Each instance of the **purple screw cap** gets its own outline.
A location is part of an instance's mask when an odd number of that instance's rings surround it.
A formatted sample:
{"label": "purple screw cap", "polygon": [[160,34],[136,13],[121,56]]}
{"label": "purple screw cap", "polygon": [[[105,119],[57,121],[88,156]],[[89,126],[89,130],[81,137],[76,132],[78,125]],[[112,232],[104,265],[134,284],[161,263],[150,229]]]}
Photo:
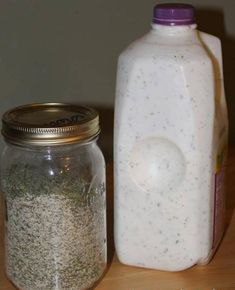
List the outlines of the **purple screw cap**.
{"label": "purple screw cap", "polygon": [[172,4],[159,4],[154,7],[153,23],[163,25],[169,26],[190,25],[195,23],[194,7],[193,6],[188,4],[183,4],[176,3]]}

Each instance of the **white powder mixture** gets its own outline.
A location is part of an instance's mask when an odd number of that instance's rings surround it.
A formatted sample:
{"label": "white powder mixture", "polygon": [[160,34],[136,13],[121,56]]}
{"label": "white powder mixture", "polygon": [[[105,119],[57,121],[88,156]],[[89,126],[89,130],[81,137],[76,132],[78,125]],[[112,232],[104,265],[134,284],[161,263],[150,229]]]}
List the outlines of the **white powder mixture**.
{"label": "white powder mixture", "polygon": [[22,197],[8,198],[7,205],[7,212],[6,255],[7,274],[16,286],[23,290],[79,290],[88,289],[100,277],[104,270],[106,261],[106,241],[104,240],[105,234],[105,212],[98,202],[86,207],[77,205],[74,201],[63,196],[55,195],[48,196],[46,195],[34,196],[27,195]]}

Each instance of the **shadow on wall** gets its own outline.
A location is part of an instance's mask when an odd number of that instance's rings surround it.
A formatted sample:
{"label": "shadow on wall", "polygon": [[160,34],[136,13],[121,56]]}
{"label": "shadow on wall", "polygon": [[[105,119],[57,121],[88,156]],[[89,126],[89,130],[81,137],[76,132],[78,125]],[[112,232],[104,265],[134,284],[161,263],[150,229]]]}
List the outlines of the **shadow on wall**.
{"label": "shadow on wall", "polygon": [[113,108],[105,108],[94,106],[93,107],[99,112],[100,120],[101,132],[100,137],[98,141],[99,144],[105,157],[106,163],[110,163],[113,159],[113,126],[114,112]]}
{"label": "shadow on wall", "polygon": [[235,111],[235,97],[234,99],[235,93],[235,53],[234,55],[235,47],[235,38],[228,35],[225,30],[224,15],[222,10],[217,10],[209,8],[197,9],[197,17],[198,27],[203,31],[216,36],[220,38],[222,42],[223,58],[224,77],[225,83],[225,90],[228,107],[229,115],[230,128],[229,139],[230,143],[235,144],[235,116],[232,111]]}

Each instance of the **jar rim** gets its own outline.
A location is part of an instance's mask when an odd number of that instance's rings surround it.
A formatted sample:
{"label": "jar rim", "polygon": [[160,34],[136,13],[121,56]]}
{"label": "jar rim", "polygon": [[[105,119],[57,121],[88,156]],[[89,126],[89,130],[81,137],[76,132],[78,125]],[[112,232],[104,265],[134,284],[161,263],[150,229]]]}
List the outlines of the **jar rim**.
{"label": "jar rim", "polygon": [[2,120],[2,134],[7,142],[22,145],[50,146],[67,144],[85,141],[96,138],[100,134],[99,117],[98,112],[92,108],[75,104],[65,103],[34,103],[14,108],[4,113]]}

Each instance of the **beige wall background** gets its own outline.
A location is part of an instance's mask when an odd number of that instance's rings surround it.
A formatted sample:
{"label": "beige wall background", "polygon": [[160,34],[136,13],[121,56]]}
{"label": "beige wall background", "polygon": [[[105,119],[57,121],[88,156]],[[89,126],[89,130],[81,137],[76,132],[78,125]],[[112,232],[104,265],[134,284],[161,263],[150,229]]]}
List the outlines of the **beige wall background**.
{"label": "beige wall background", "polygon": [[[157,3],[162,3],[170,1],[142,0],[95,0],[91,1],[85,0],[54,1],[50,0],[0,0],[0,113],[14,106],[34,102],[57,101],[75,102],[104,108],[106,116],[112,117],[112,113],[107,114],[107,110],[112,111],[114,100],[116,65],[117,57],[126,45],[149,30],[152,14],[152,7]],[[183,2],[193,4],[197,9],[197,16],[200,29],[218,36],[223,40],[225,83],[230,115],[231,141],[235,141],[235,118],[232,113],[235,109],[235,0],[196,0]]]}

